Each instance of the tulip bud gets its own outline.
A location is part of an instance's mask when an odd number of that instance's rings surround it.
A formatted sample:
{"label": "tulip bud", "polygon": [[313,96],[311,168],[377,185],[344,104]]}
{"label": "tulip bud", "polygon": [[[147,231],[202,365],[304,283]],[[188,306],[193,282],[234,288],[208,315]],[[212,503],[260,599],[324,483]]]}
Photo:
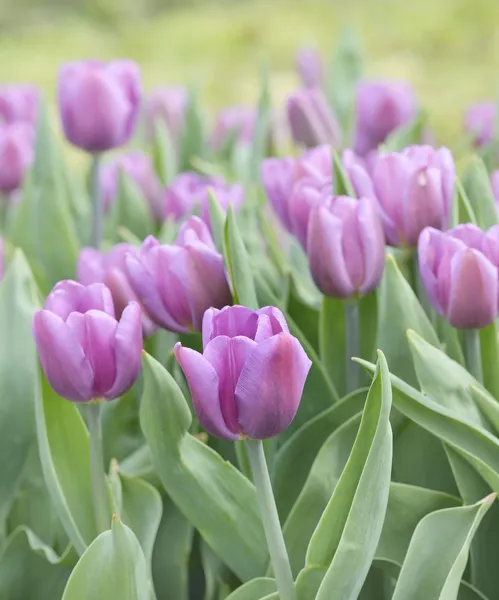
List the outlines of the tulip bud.
{"label": "tulip bud", "polygon": [[214,152],[220,150],[229,139],[234,138],[236,142],[243,144],[247,144],[251,143],[254,133],[256,121],[256,113],[254,108],[249,106],[234,106],[223,109],[218,115],[210,139],[210,146]]}
{"label": "tulip bud", "polygon": [[181,228],[175,245],[161,245],[151,235],[145,240],[139,253],[126,255],[126,265],[129,279],[135,292],[151,318],[156,324],[171,331],[181,333],[200,329],[204,312],[211,307],[220,307],[231,303],[231,294],[225,272],[223,258],[216,250],[210,233],[205,223],[197,217],[191,217]]}
{"label": "tulip bud", "polygon": [[387,242],[394,246],[416,246],[420,232],[427,226],[445,230],[449,223],[451,207],[454,193],[455,177],[455,168],[452,155],[447,148],[434,149],[428,146],[413,146],[405,149],[400,153],[392,153],[381,156],[377,159],[373,174],[374,191],[381,211]]}
{"label": "tulip bud", "polygon": [[211,177],[203,176],[193,172],[185,172],[174,178],[164,193],[163,214],[164,219],[170,217],[177,221],[189,214],[198,206],[201,218],[210,228],[209,203],[209,189],[213,192],[222,209],[226,212],[230,204],[237,211],[244,198],[244,188],[239,184],[228,185],[222,177]]}
{"label": "tulip bud", "polygon": [[[125,262],[127,254],[138,254],[138,249],[130,244],[123,243],[115,245],[107,254],[93,248],[82,248],[77,263],[77,281],[86,286],[96,283],[104,283],[111,292],[114,304],[115,313],[118,319],[122,316],[123,312],[131,301],[139,302],[138,298],[133,289],[129,280]],[[156,327],[143,307],[141,306],[143,331],[145,336],[151,335],[156,331]]]}
{"label": "tulip bud", "polygon": [[356,99],[356,126],[354,136],[354,151],[362,157],[379,146],[393,130],[415,119],[417,112],[417,104],[412,87],[402,82],[365,81],[360,83],[357,88]]}
{"label": "tulip bud", "polygon": [[44,309],[36,311],[33,321],[33,332],[43,369],[50,384],[59,395],[75,402],[86,402],[101,398],[111,400],[125,393],[138,377],[141,366],[142,338],[141,313],[140,307],[135,301],[128,304],[118,322],[115,317],[113,302],[110,291],[101,283],[85,286],[73,281],[61,281],[54,288],[47,298]]}
{"label": "tulip bud", "polygon": [[254,311],[242,306],[232,306],[221,310],[211,309],[206,311],[203,321],[203,354],[177,344],[174,350],[175,356],[185,374],[191,393],[193,405],[202,426],[212,435],[226,439],[237,440],[245,437],[263,439],[275,436],[288,427],[297,411],[311,362],[297,339],[290,334],[284,316],[277,308],[267,307]]}
{"label": "tulip bud", "polygon": [[0,86],[0,123],[12,123],[22,121],[35,126],[37,117],[40,98],[38,89],[30,85],[10,85],[6,86]]}
{"label": "tulip bud", "polygon": [[147,201],[152,213],[157,219],[161,218],[161,209],[160,205],[161,195],[161,186],[153,167],[152,162],[149,156],[140,150],[134,150],[116,157],[103,165],[100,171],[100,191],[105,210],[108,211],[118,195],[120,173],[123,172],[134,182]]}
{"label": "tulip bud", "polygon": [[162,87],[152,91],[146,102],[145,110],[149,137],[152,138],[154,134],[155,123],[159,120],[163,121],[171,138],[175,142],[179,141],[184,125],[185,115],[188,105],[189,98],[187,90],[182,87],[169,86],[167,87]]}
{"label": "tulip bud", "polygon": [[495,170],[490,176],[491,186],[492,191],[497,204],[499,204],[499,170]]}
{"label": "tulip bud", "polygon": [[468,108],[465,114],[464,121],[465,131],[471,135],[475,146],[480,147],[487,144],[493,140],[496,134],[497,107],[495,102],[489,101],[485,101],[474,104]]}
{"label": "tulip bud", "polygon": [[16,122],[9,124],[0,125],[0,192],[6,193],[10,193],[20,188],[24,179],[25,175],[33,160],[35,135],[33,126],[26,122]]}
{"label": "tulip bud", "polygon": [[304,47],[300,49],[296,55],[295,62],[296,68],[301,79],[303,86],[307,88],[322,87],[324,78],[323,71],[323,65],[321,57],[315,48],[308,47]]}
{"label": "tulip bud", "polygon": [[335,146],[340,143],[341,133],[336,118],[321,88],[309,88],[299,90],[288,98],[287,107],[289,121],[293,138],[298,143],[308,147],[314,147],[320,144],[328,144]]}
{"label": "tulip bud", "polygon": [[475,329],[484,327],[494,322],[498,312],[498,294],[499,290],[497,262],[493,263],[495,241],[494,230],[488,235],[470,223],[456,227],[444,233],[431,227],[425,228],[420,237],[418,247],[418,258],[421,278],[429,299],[435,310],[455,327],[463,329]]}
{"label": "tulip bud", "polygon": [[96,153],[119,147],[127,143],[131,137],[136,125],[141,96],[140,85],[140,73],[137,65],[133,61],[119,60],[105,64],[95,61],[83,61],[64,64],[59,73],[59,108],[65,136],[74,145],[89,152]]}
{"label": "tulip bud", "polygon": [[307,239],[307,251],[311,273],[316,284],[324,295],[346,299],[358,294],[366,295],[379,285],[384,268],[385,260],[383,230],[375,202],[369,198],[356,199],[344,196],[330,198],[315,205],[310,214]]}

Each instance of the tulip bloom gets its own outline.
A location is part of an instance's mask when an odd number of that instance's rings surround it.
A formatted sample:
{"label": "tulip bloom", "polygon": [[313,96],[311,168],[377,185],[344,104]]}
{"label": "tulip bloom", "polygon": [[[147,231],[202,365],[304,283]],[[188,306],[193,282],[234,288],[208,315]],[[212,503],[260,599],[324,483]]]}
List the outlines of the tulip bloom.
{"label": "tulip bloom", "polygon": [[211,435],[227,439],[236,440],[243,438],[263,439],[275,436],[289,426],[297,411],[311,362],[297,339],[290,334],[284,316],[277,308],[267,307],[254,311],[242,306],[232,306],[221,310],[211,309],[206,311],[203,321],[203,354],[177,344],[174,350],[175,356],[183,370],[190,388],[193,404],[201,424]]}
{"label": "tulip bloom", "polygon": [[108,211],[117,196],[119,187],[119,178],[121,171],[125,174],[135,183],[147,202],[153,215],[157,218],[161,218],[161,210],[160,206],[161,192],[161,186],[153,167],[152,162],[149,156],[140,150],[134,150],[116,157],[112,160],[102,166],[99,176],[100,182],[100,191],[105,210]]}
{"label": "tulip bloom", "polygon": [[186,111],[188,106],[189,98],[187,90],[182,87],[169,86],[154,89],[147,99],[145,108],[149,137],[153,138],[155,123],[159,120],[164,122],[170,136],[174,142],[178,142],[180,138],[184,125]]}
{"label": "tulip bloom", "polygon": [[338,123],[332,109],[329,104],[323,91],[319,88],[304,88],[289,97],[287,104],[288,119],[294,141],[306,147],[314,147],[320,144],[338,145],[341,135]]}
{"label": "tulip bloom", "polygon": [[413,146],[405,149],[400,153],[391,153],[378,157],[373,172],[374,193],[378,201],[382,216],[387,241],[394,246],[416,246],[420,232],[427,226],[443,229],[448,227],[455,186],[455,167],[452,155],[447,148],[434,149],[428,146]]}
{"label": "tulip bloom", "polygon": [[158,325],[174,332],[184,333],[193,330],[200,330],[204,312],[211,307],[221,307],[230,303],[232,298],[225,272],[223,258],[216,250],[210,233],[205,223],[197,217],[191,217],[181,228],[175,245],[162,245],[150,235],[143,244],[139,253],[126,255],[126,266],[129,279],[135,292],[153,321]]}
{"label": "tulip bloom", "polygon": [[[118,319],[122,316],[123,312],[131,301],[140,302],[131,285],[127,273],[125,261],[126,257],[129,253],[138,254],[138,249],[130,244],[123,243],[115,245],[108,253],[103,253],[96,249],[88,247],[81,249],[77,264],[77,280],[86,287],[95,283],[104,283],[112,294],[115,312]],[[142,306],[142,322],[144,335],[149,336],[157,329]]]}
{"label": "tulip bloom", "polygon": [[430,227],[426,228],[421,234],[418,246],[418,256],[421,278],[429,299],[435,310],[455,327],[462,329],[478,329],[490,324],[497,318],[499,285],[498,280],[499,238],[497,226],[485,233],[473,225],[467,224],[458,226],[446,232],[442,232]]}
{"label": "tulip bloom", "polygon": [[16,85],[0,86],[0,123],[5,123],[26,122],[35,126],[38,113],[38,108],[40,100],[38,89],[34,86],[22,84]]}
{"label": "tulip bloom", "polygon": [[489,101],[483,101],[475,104],[469,107],[465,114],[464,121],[465,130],[472,136],[474,145],[478,147],[483,146],[492,141],[495,136],[497,113],[497,107],[495,102]]}
{"label": "tulip bloom", "polygon": [[210,139],[210,145],[213,151],[217,151],[221,149],[226,142],[232,138],[238,143],[243,144],[247,144],[251,143],[254,133],[256,121],[256,112],[254,108],[250,106],[233,106],[222,110],[218,115]]}
{"label": "tulip bloom", "polygon": [[320,202],[312,209],[308,226],[307,252],[311,274],[317,286],[324,295],[345,299],[358,295],[366,295],[379,285],[385,265],[384,237],[380,218],[374,201],[369,198],[356,199],[343,196],[329,198]]}
{"label": "tulip bloom", "polygon": [[32,125],[26,122],[13,122],[15,123],[0,125],[0,192],[8,194],[20,188],[24,179],[26,173],[32,162],[34,154],[35,131]]}
{"label": "tulip bloom", "polygon": [[122,146],[129,141],[135,128],[140,105],[141,94],[140,74],[138,66],[133,61],[119,60],[105,64],[95,61],[82,61],[63,65],[60,71],[58,88],[60,113],[65,136],[74,145],[93,154]]}
{"label": "tulip bloom", "polygon": [[46,301],[44,309],[36,311],[33,321],[33,332],[43,369],[50,384],[59,395],[75,402],[86,402],[101,398],[111,400],[125,393],[138,377],[141,366],[142,338],[141,311],[138,303],[132,302],[124,309],[120,321],[116,320],[111,292],[101,283],[84,286],[74,281],[61,281],[53,289]]}
{"label": "tulip bloom", "polygon": [[405,83],[400,82],[366,81],[360,83],[357,88],[356,99],[356,126],[354,136],[354,151],[362,157],[382,144],[390,133],[399,127],[412,121],[417,116],[417,104],[412,87]]}
{"label": "tulip bloom", "polygon": [[295,59],[295,63],[297,71],[302,81],[303,86],[306,88],[322,87],[324,78],[322,58],[315,48],[307,47],[303,47],[297,52]]}

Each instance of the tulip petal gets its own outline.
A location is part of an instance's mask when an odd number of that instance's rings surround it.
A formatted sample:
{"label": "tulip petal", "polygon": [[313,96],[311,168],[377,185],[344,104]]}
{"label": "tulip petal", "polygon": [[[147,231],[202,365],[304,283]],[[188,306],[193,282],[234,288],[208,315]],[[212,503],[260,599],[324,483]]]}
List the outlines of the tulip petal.
{"label": "tulip petal", "polygon": [[186,282],[188,269],[188,255],[186,249],[178,246],[166,245],[162,245],[154,248],[148,252],[147,260],[151,260],[151,264],[153,267],[159,294],[163,304],[175,321],[185,327],[189,328],[192,324],[192,317]]}
{"label": "tulip petal", "polygon": [[86,355],[91,364],[94,375],[93,390],[93,396],[96,398],[103,397],[113,384],[116,378],[115,345],[115,337],[118,324],[116,320],[100,310],[90,310],[84,314],[85,323],[86,345]]}
{"label": "tulip petal", "polygon": [[57,283],[49,294],[45,302],[44,308],[49,311],[58,315],[65,321],[71,312],[79,311],[80,298],[83,292],[84,288],[80,283],[70,280],[64,280]]}
{"label": "tulip petal", "polygon": [[253,339],[255,338],[258,318],[257,313],[248,308],[243,306],[236,305],[234,306],[226,306],[220,310],[214,309],[209,309],[205,314],[206,324],[203,319],[203,344],[205,348],[209,341],[220,335],[229,337],[244,336]]}
{"label": "tulip petal", "polygon": [[442,193],[441,172],[435,168],[424,168],[413,173],[409,179],[404,197],[402,223],[402,227],[407,244],[416,247],[420,232],[427,226],[443,229],[444,224],[443,219],[444,209]]}
{"label": "tulip petal", "polygon": [[452,154],[449,149],[445,147],[441,147],[436,151],[437,160],[442,176],[442,188],[444,203],[444,211],[445,219],[444,228],[448,228],[448,222],[450,215],[454,194],[456,174],[454,160]]}
{"label": "tulip petal", "polygon": [[179,342],[174,346],[174,354],[183,371],[190,389],[193,406],[201,424],[208,433],[217,437],[233,440],[241,439],[239,434],[233,432],[228,428],[222,415],[219,399],[219,379],[215,370],[202,354],[191,349],[183,347]]}
{"label": "tulip petal", "polygon": [[268,339],[253,350],[246,360],[235,389],[236,403],[239,423],[244,434],[255,439],[264,439],[276,435],[288,427],[295,415],[300,402],[306,378],[311,365],[311,362],[297,339],[287,333],[282,333]]}
{"label": "tulip petal", "polygon": [[79,283],[86,286],[98,282],[104,282],[105,275],[104,258],[103,254],[94,248],[83,248],[80,252],[77,264],[77,279]]}
{"label": "tulip petal", "polygon": [[295,159],[286,157],[287,158],[267,158],[262,162],[261,171],[261,180],[267,196],[274,210],[285,228],[291,232],[291,223],[289,215],[288,204],[294,181]]}
{"label": "tulip petal", "polygon": [[486,234],[477,226],[471,223],[465,223],[467,224],[462,224],[455,227],[448,232],[448,235],[460,240],[469,247],[481,251],[484,245]]}
{"label": "tulip petal", "polygon": [[277,308],[273,306],[266,306],[256,311],[258,315],[267,315],[270,319],[272,330],[272,334],[275,335],[282,332],[290,332],[285,318],[282,312]]}
{"label": "tulip petal", "polygon": [[83,288],[77,310],[80,312],[85,313],[90,310],[97,310],[105,313],[114,319],[115,315],[114,305],[112,295],[110,291],[104,283],[94,283]]}
{"label": "tulip petal", "polygon": [[320,203],[323,197],[322,190],[318,189],[307,183],[299,183],[294,189],[289,201],[289,214],[292,227],[292,232],[305,250],[307,246],[308,224],[313,207]]}
{"label": "tulip petal", "polygon": [[59,395],[73,401],[84,402],[92,399],[92,392],[93,374],[92,369],[76,336],[69,328],[62,318],[47,310],[40,310],[35,313],[33,323],[33,332],[38,349],[41,363],[46,376],[50,384]]}

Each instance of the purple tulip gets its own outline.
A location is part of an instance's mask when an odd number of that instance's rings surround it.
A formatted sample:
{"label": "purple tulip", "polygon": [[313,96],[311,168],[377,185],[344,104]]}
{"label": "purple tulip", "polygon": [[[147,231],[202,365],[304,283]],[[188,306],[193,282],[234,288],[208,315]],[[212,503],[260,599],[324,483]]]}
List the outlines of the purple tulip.
{"label": "purple tulip", "polygon": [[295,60],[296,68],[301,79],[303,86],[307,88],[322,87],[324,79],[324,70],[322,60],[320,55],[316,49],[311,47],[303,47],[297,52]]}
{"label": "purple tulip", "polygon": [[412,121],[417,116],[417,104],[412,87],[405,83],[401,82],[375,81],[363,81],[358,86],[356,96],[356,126],[354,136],[354,149],[356,153],[362,156],[375,149],[383,142],[391,132],[399,127]]}
{"label": "purple tulip", "polygon": [[287,104],[288,119],[294,141],[307,147],[314,147],[320,144],[329,144],[335,146],[340,142],[341,134],[338,123],[332,109],[329,104],[323,91],[319,88],[304,88],[289,97]]}
{"label": "purple tulip", "polygon": [[455,167],[453,157],[447,148],[434,149],[428,146],[413,146],[405,149],[400,153],[391,153],[379,156],[374,167],[373,176],[374,192],[381,211],[387,241],[394,246],[416,246],[420,232],[427,226],[443,229],[448,227],[455,183]]}
{"label": "purple tulip", "polygon": [[189,214],[198,206],[202,220],[211,228],[209,212],[209,200],[208,191],[211,189],[222,209],[226,212],[230,204],[237,211],[244,199],[244,190],[241,184],[228,185],[222,177],[208,177],[192,172],[185,172],[174,178],[164,193],[163,208],[163,218],[173,218],[176,222]]}
{"label": "purple tulip", "polygon": [[[81,249],[77,264],[77,280],[86,287],[95,283],[104,283],[110,291],[113,298],[115,313],[119,320],[130,301],[140,302],[131,285],[126,268],[126,256],[130,253],[136,255],[139,250],[130,244],[123,243],[115,245],[108,253],[103,253],[96,249],[88,247]],[[156,327],[142,306],[142,322],[144,335],[148,336],[156,331]]]}
{"label": "purple tulip", "polygon": [[175,356],[183,370],[190,388],[193,404],[201,424],[211,435],[232,440],[244,438],[263,439],[275,436],[288,427],[297,411],[311,362],[297,339],[290,334],[284,316],[277,308],[267,307],[254,311],[242,306],[232,306],[221,310],[211,309],[206,311],[203,321],[203,354],[177,344],[174,350]]}
{"label": "purple tulip", "polygon": [[465,114],[464,121],[465,130],[472,135],[474,145],[478,147],[485,145],[493,140],[495,136],[497,113],[497,107],[495,102],[489,101],[483,101],[475,104],[469,107]]}
{"label": "purple tulip", "polygon": [[226,142],[233,137],[238,144],[247,144],[251,143],[254,133],[256,121],[256,112],[254,108],[250,106],[233,106],[224,109],[218,115],[210,139],[210,147],[215,152],[221,149]]}
{"label": "purple tulip", "polygon": [[185,88],[176,86],[169,86],[154,89],[147,99],[145,108],[149,137],[153,138],[155,123],[159,120],[163,121],[171,138],[175,142],[179,141],[184,125],[186,111],[188,106],[189,98],[188,92]]}
{"label": "purple tulip", "polygon": [[468,224],[458,226],[444,233],[431,227],[426,228],[421,234],[418,246],[418,256],[421,278],[429,299],[435,310],[455,327],[462,329],[472,329],[485,327],[494,321],[498,313],[498,303],[499,227],[494,227],[486,234],[474,225]]}
{"label": "purple tulip", "polygon": [[200,329],[204,312],[211,307],[221,307],[231,303],[231,294],[225,272],[223,258],[216,250],[210,233],[205,223],[197,217],[191,217],[181,228],[175,245],[160,245],[156,239],[150,236],[145,240],[139,253],[126,255],[126,263],[129,279],[135,292],[153,321],[158,325],[172,331],[181,333]]}
{"label": "purple tulip", "polygon": [[350,149],[344,149],[342,156],[342,165],[351,183],[357,197],[366,196],[364,197],[375,198],[371,175],[374,169],[378,155],[374,152],[369,153],[366,157],[361,157],[357,155]]}
{"label": "purple tulip", "polygon": [[39,91],[36,87],[31,85],[22,84],[16,85],[0,86],[0,123],[5,123],[26,122],[35,125],[37,118],[40,99]]}
{"label": "purple tulip", "polygon": [[139,110],[141,97],[139,68],[134,62],[126,60],[117,60],[106,64],[95,61],[83,61],[63,64],[59,76],[59,105],[62,123],[66,138],[74,145],[91,153],[97,153],[122,146],[129,141],[135,128]]}
{"label": "purple tulip", "polygon": [[100,191],[105,210],[108,211],[118,195],[119,185],[119,177],[121,172],[126,174],[136,185],[146,200],[154,217],[159,220],[162,216],[162,210],[160,205],[161,199],[161,186],[153,167],[150,157],[145,153],[139,150],[134,150],[125,154],[119,155],[103,165],[100,171]]}
{"label": "purple tulip", "polygon": [[59,395],[75,402],[86,402],[101,398],[111,400],[125,393],[138,377],[141,366],[142,338],[141,307],[133,301],[127,305],[119,321],[116,320],[111,292],[101,283],[84,286],[74,281],[61,281],[53,289],[46,301],[44,309],[36,311],[33,321],[33,332],[43,369],[50,384]]}
{"label": "purple tulip", "polygon": [[22,184],[27,171],[31,164],[33,159],[34,153],[35,131],[32,125],[26,122],[16,122],[9,124],[0,125],[0,192],[6,193],[10,193],[20,188]]}
{"label": "purple tulip", "polygon": [[379,285],[383,273],[385,261],[383,229],[375,202],[369,198],[356,199],[344,196],[330,197],[316,204],[311,212],[308,227],[307,251],[311,273],[316,284],[324,295],[345,299],[357,295],[366,295]]}
{"label": "purple tulip", "polygon": [[497,204],[499,204],[499,170],[497,170],[492,173],[490,177],[491,187],[493,194]]}

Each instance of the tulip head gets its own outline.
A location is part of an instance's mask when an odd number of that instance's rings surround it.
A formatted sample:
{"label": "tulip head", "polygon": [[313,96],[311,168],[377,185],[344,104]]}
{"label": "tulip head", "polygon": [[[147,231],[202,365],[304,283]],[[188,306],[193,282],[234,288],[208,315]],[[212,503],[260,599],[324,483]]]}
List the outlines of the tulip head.
{"label": "tulip head", "polygon": [[254,133],[256,121],[256,113],[254,108],[250,106],[233,106],[224,109],[218,114],[210,140],[210,145],[213,151],[217,151],[221,149],[228,140],[232,139],[240,144],[247,144],[251,143]]}
{"label": "tulip head", "polygon": [[60,71],[58,84],[59,106],[62,124],[66,138],[75,146],[92,153],[97,153],[122,146],[129,141],[135,128],[140,106],[141,93],[140,74],[138,66],[134,62],[126,60],[118,60],[106,64],[95,61],[82,61],[63,65]]}
{"label": "tulip head", "polygon": [[159,326],[174,332],[184,333],[193,330],[200,330],[204,312],[211,307],[221,307],[231,303],[231,294],[225,272],[223,258],[216,250],[209,230],[204,222],[197,217],[190,217],[181,228],[176,242],[172,245],[162,245],[151,236],[145,240],[138,254],[128,254],[125,259],[128,276],[133,289],[153,321]]}
{"label": "tulip head", "polygon": [[474,104],[468,108],[465,114],[464,121],[465,131],[471,135],[474,145],[478,147],[483,146],[492,141],[495,136],[497,113],[497,107],[495,102],[491,101],[485,101]]}
{"label": "tulip head", "polygon": [[311,47],[303,47],[296,53],[295,62],[296,69],[301,79],[302,83],[305,88],[309,88],[322,87],[324,80],[324,69],[321,57],[317,50]]}
{"label": "tulip head", "polygon": [[201,424],[211,435],[227,439],[237,440],[245,437],[263,439],[275,436],[288,427],[297,411],[311,362],[297,339],[290,334],[283,315],[277,308],[267,307],[254,311],[242,306],[232,306],[221,310],[211,309],[207,311],[203,320],[203,343],[204,349],[202,354],[177,343],[174,350],[175,356],[183,370],[190,388],[193,404]]}
{"label": "tulip head", "polygon": [[309,148],[322,144],[338,145],[341,138],[341,132],[336,118],[323,91],[319,88],[306,88],[299,90],[288,98],[287,107],[288,118],[293,138],[295,142]]}
{"label": "tulip head", "polygon": [[35,132],[33,126],[27,122],[15,122],[10,124],[0,124],[0,192],[8,194],[20,188],[23,182],[25,175],[29,168],[33,160],[34,152]]}
{"label": "tulip head", "polygon": [[184,125],[186,111],[188,106],[189,98],[188,92],[186,88],[175,86],[168,86],[154,89],[147,99],[145,109],[149,137],[152,138],[154,134],[155,123],[160,120],[165,124],[169,134],[174,142],[178,142],[182,133]]}
{"label": "tulip head", "polygon": [[447,148],[434,149],[428,146],[411,146],[398,153],[390,153],[378,157],[373,172],[374,193],[377,199],[381,212],[387,241],[394,246],[416,246],[420,232],[428,226],[443,230],[448,227],[454,192],[455,178],[455,167],[453,157]]}
{"label": "tulip head", "polygon": [[354,134],[354,149],[356,153],[362,156],[377,148],[393,130],[413,120],[417,113],[417,102],[412,87],[406,83],[393,81],[364,81],[358,85],[356,95],[356,126]]}
{"label": "tulip head", "polygon": [[497,226],[485,233],[473,225],[465,223],[445,232],[429,227],[422,232],[418,246],[418,259],[421,278],[429,299],[435,310],[455,327],[462,329],[472,329],[485,327],[494,321],[498,312],[498,300],[499,230]]}
{"label": "tulip head", "polygon": [[38,89],[31,85],[22,84],[20,85],[12,85],[0,86],[0,123],[6,123],[25,122],[35,126],[37,118],[40,96]]}
{"label": "tulip head", "polygon": [[99,283],[85,286],[73,281],[61,281],[54,288],[47,298],[44,309],[36,312],[33,321],[33,332],[43,369],[50,384],[59,395],[75,402],[85,402],[101,398],[114,399],[126,392],[138,377],[141,366],[142,338],[141,309],[137,303],[130,302],[118,322],[115,317],[112,295],[105,285]]}
{"label": "tulip head", "polygon": [[366,295],[379,285],[384,268],[385,261],[383,229],[375,202],[369,198],[356,199],[344,196],[327,198],[317,203],[311,211],[308,226],[307,251],[311,273],[316,284],[324,295],[345,299],[358,295]]}

